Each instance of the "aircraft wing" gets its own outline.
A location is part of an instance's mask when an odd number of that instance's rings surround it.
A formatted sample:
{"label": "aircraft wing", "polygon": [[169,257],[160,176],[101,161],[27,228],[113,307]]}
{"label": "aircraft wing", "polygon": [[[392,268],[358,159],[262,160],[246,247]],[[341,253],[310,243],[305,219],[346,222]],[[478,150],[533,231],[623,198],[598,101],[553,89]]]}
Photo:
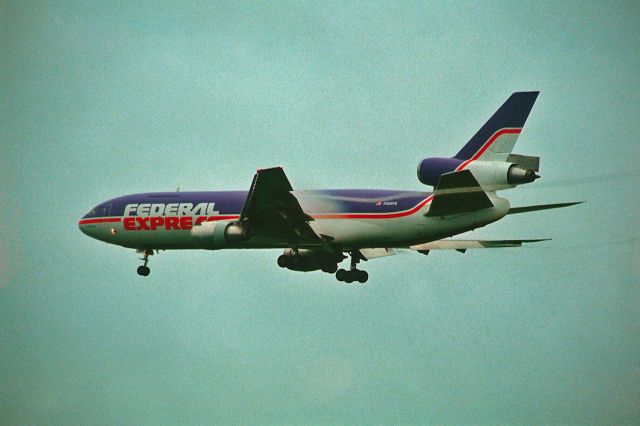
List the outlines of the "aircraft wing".
{"label": "aircraft wing", "polygon": [[364,248],[359,250],[360,254],[364,260],[369,260],[377,258],[395,255],[396,253],[395,249],[385,248]]}
{"label": "aircraft wing", "polygon": [[303,211],[298,201],[291,192],[293,188],[281,167],[257,170],[240,217],[241,224],[247,227],[252,235],[268,238],[283,239],[292,242],[308,244],[317,244],[328,248],[328,238],[315,233],[308,223],[314,219]]}
{"label": "aircraft wing", "polygon": [[496,248],[515,247],[520,247],[525,243],[532,243],[551,240],[549,239],[498,240],[464,240],[444,239],[431,242],[410,246],[410,249],[426,254],[431,250],[455,250],[463,253],[468,249]]}
{"label": "aircraft wing", "polygon": [[[524,239],[518,240],[514,239],[508,240],[465,240],[443,239],[436,241],[410,246],[409,249],[426,255],[432,250],[455,250],[464,253],[468,249],[496,248],[517,247],[521,247],[522,244],[548,241],[551,239]],[[397,254],[396,249],[386,248],[366,248],[358,250],[364,260],[369,260],[377,258],[389,256]]]}

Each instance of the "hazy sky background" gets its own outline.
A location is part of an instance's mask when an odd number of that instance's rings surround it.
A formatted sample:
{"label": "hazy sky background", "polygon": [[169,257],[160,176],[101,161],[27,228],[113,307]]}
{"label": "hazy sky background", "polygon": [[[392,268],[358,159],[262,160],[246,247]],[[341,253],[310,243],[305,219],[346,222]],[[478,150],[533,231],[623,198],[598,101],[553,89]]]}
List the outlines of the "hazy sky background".
{"label": "hazy sky background", "polygon": [[[331,2],[168,3],[152,2],[0,2],[0,189],[0,424],[305,423],[628,423],[640,421],[640,267],[638,170],[640,131],[640,7],[638,2],[427,3]],[[414,172],[421,158],[454,154],[513,91],[542,90],[515,151],[542,157],[540,182],[503,193],[515,205],[582,200],[588,203],[567,209],[512,216],[466,236],[474,238],[554,238],[532,248],[403,255],[367,262],[368,285],[344,285],[325,273],[293,273],[276,267],[277,251],[165,252],[152,258],[150,278],[137,277],[135,252],[89,239],[78,231],[77,220],[97,203],[122,194],[146,191],[248,189],[255,169],[282,164],[295,188],[381,188],[423,190]]]}

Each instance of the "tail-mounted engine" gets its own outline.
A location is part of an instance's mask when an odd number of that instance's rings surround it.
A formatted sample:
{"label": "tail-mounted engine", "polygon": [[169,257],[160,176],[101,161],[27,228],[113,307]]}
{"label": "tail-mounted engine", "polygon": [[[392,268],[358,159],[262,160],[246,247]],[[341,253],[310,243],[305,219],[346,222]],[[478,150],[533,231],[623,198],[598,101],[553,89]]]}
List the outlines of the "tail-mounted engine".
{"label": "tail-mounted engine", "polygon": [[509,154],[505,161],[489,161],[479,160],[471,161],[452,158],[426,158],[418,165],[418,178],[424,184],[436,187],[442,174],[464,169],[470,170],[476,179],[485,190],[496,190],[510,188],[532,182],[540,177],[536,173],[539,169],[539,158],[514,154]]}
{"label": "tail-mounted engine", "polygon": [[200,225],[194,226],[191,231],[191,235],[199,242],[202,248],[211,249],[219,249],[228,247],[236,242],[244,241],[249,238],[249,233],[247,229],[235,222],[223,221],[213,221],[209,222],[204,222]]}
{"label": "tail-mounted engine", "polygon": [[425,185],[436,186],[442,174],[451,172],[455,170],[465,161],[454,158],[431,157],[423,160],[419,163],[417,173],[419,181]]}
{"label": "tail-mounted engine", "polygon": [[503,104],[462,148],[452,158],[428,158],[422,161],[418,168],[418,176],[420,181],[426,185],[437,186],[440,178],[443,174],[465,170],[470,170],[477,181],[485,191],[492,191],[513,187],[520,184],[529,183],[538,178],[535,172],[539,170],[539,158],[512,154],[511,153],[538,96],[538,91],[514,92]]}

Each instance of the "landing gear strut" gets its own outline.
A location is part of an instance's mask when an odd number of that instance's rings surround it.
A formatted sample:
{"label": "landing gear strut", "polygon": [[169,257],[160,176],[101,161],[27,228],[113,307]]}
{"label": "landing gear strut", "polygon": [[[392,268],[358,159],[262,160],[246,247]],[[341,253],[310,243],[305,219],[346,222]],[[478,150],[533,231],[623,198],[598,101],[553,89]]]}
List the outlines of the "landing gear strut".
{"label": "landing gear strut", "polygon": [[144,253],[143,258],[140,259],[144,261],[144,264],[138,267],[137,270],[138,275],[147,277],[150,273],[150,268],[147,266],[149,258],[150,255],[154,255],[152,250],[144,250]]}
{"label": "landing gear strut", "polygon": [[368,279],[368,273],[362,270],[358,270],[356,267],[357,264],[361,259],[359,251],[355,250],[350,253],[351,261],[350,270],[338,269],[336,273],[336,277],[338,281],[342,282],[351,283],[357,281],[360,283],[365,283]]}

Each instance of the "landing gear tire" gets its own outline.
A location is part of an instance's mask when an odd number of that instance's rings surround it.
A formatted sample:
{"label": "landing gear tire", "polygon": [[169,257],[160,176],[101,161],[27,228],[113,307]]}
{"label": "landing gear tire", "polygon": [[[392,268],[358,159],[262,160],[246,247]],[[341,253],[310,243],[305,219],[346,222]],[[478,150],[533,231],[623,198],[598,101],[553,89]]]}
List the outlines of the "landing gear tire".
{"label": "landing gear tire", "polygon": [[138,275],[147,277],[150,273],[150,269],[147,265],[149,260],[149,256],[153,255],[153,250],[149,249],[145,249],[144,252],[143,258],[139,259],[144,261],[144,264],[138,267],[137,270]]}
{"label": "landing gear tire", "polygon": [[323,272],[331,274],[336,273],[337,269],[338,271],[338,265],[335,263],[331,262],[327,262],[322,264],[321,269]]}
{"label": "landing gear tire", "polygon": [[351,283],[355,281],[365,284],[368,280],[368,272],[356,269],[350,270],[339,269],[336,273],[336,279],[341,282]]}
{"label": "landing gear tire", "polygon": [[303,260],[300,256],[296,255],[295,255],[288,257],[288,266],[295,269],[301,266]]}
{"label": "landing gear tire", "polygon": [[360,283],[364,284],[365,283],[368,281],[368,273],[365,271],[357,270],[353,272],[357,272],[356,276],[356,280]]}
{"label": "landing gear tire", "polygon": [[289,263],[289,259],[288,256],[284,255],[280,255],[277,260],[277,264],[282,268],[286,268],[287,267]]}
{"label": "landing gear tire", "polygon": [[339,269],[336,273],[336,279],[341,282],[351,283],[355,281],[362,283],[366,283],[368,280],[368,272],[356,269],[357,263],[361,260],[366,260],[357,249],[350,253],[351,257],[351,264],[349,270]]}

